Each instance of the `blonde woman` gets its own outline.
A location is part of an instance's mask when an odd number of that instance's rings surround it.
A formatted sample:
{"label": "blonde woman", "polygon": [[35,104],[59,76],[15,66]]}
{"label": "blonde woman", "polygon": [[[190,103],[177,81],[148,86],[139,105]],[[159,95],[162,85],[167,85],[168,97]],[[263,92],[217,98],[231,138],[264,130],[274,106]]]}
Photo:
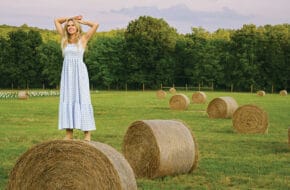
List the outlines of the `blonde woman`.
{"label": "blonde woman", "polygon": [[[64,58],[61,76],[60,89],[59,118],[58,128],[61,130],[66,130],[65,140],[73,139],[73,130],[78,129],[84,131],[84,140],[91,141],[91,131],[96,129],[92,105],[90,96],[89,83],[87,68],[83,60],[84,51],[88,42],[99,27],[98,23],[89,21],[85,21],[81,15],[80,16],[56,18],[54,21],[57,32],[61,35],[61,45]],[[81,24],[89,26],[89,30],[84,34],[82,35]]]}

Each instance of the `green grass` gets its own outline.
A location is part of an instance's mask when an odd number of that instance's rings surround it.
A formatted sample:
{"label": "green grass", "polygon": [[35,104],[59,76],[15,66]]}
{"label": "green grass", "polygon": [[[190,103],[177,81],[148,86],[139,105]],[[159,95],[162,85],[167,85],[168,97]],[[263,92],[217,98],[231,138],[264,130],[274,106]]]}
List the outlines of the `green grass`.
{"label": "green grass", "polygon": [[[143,190],[166,189],[171,190],[210,189],[290,189],[290,147],[288,147],[288,128],[290,124],[290,96],[281,97],[277,94],[267,94],[263,97],[259,97],[254,94],[244,93],[233,93],[207,92],[207,104],[199,105],[192,103],[187,111],[174,111],[169,109],[170,94],[163,100],[157,99],[155,91],[141,92],[107,92],[101,91],[92,93],[92,101],[97,129],[92,135],[92,140],[108,144],[120,152],[124,135],[128,127],[133,121],[147,119],[177,119],[182,120],[191,128],[195,135],[198,144],[200,157],[197,169],[192,173],[165,177],[152,180],[144,179],[137,179],[138,189]],[[0,189],[5,189],[9,173],[12,169],[17,159],[33,145],[49,140],[62,139],[65,132],[57,130],[58,108],[59,97],[34,97],[27,100],[20,100],[14,99],[0,100]],[[264,109],[268,113],[270,126],[267,134],[238,134],[233,131],[231,119],[209,119],[205,111],[210,100],[222,96],[231,96],[236,99],[239,105],[254,104]],[[79,131],[75,131],[75,138],[82,139],[84,135]],[[192,92],[182,92],[191,98]]]}

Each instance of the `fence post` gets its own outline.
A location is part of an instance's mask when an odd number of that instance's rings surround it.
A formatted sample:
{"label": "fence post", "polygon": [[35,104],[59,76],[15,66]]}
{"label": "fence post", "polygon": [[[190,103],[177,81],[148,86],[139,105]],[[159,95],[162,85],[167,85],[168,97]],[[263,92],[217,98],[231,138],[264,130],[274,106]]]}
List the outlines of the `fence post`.
{"label": "fence post", "polygon": [[186,84],[186,92],[188,90],[187,83]]}
{"label": "fence post", "polygon": [[162,84],[161,82],[160,87],[161,91],[163,89]]}
{"label": "fence post", "polygon": [[201,86],[199,82],[198,86],[198,90],[201,91]]}
{"label": "fence post", "polygon": [[125,88],[126,93],[128,89],[127,84],[126,82],[125,87]]}
{"label": "fence post", "polygon": [[145,89],[145,87],[144,82],[142,85],[143,93]]}
{"label": "fence post", "polygon": [[231,92],[233,92],[233,84],[231,84]]}
{"label": "fence post", "polygon": [[250,87],[251,91],[252,94],[253,92],[253,83]]}

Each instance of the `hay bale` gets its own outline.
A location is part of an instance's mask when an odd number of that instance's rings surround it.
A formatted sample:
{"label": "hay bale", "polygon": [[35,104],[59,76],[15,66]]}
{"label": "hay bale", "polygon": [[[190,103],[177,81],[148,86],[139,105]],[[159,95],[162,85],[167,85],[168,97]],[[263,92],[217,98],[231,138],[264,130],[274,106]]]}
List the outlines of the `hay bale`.
{"label": "hay bale", "polygon": [[25,100],[29,98],[28,92],[26,91],[19,91],[18,94],[18,99],[20,99]]}
{"label": "hay bale", "polygon": [[10,174],[7,189],[11,190],[18,189],[72,189],[90,189],[107,190],[116,189],[120,190],[127,189],[129,190],[137,188],[135,177],[132,169],[129,164],[121,154],[108,145],[97,142],[91,142],[72,140],[55,140],[42,143],[33,147],[23,154],[19,159]]}
{"label": "hay bale", "polygon": [[211,118],[231,118],[233,114],[238,107],[238,105],[235,99],[231,97],[220,97],[212,100],[209,104],[207,108],[207,113],[210,119]]}
{"label": "hay bale", "polygon": [[164,99],[166,97],[167,93],[163,90],[158,90],[156,93],[157,98],[162,99]]}
{"label": "hay bale", "polygon": [[171,94],[175,94],[176,93],[176,89],[173,87],[169,89],[169,91]]}
{"label": "hay bale", "polygon": [[182,94],[178,94],[174,95],[170,98],[169,103],[170,108],[174,110],[186,110],[188,107],[190,103],[190,100],[186,95]]}
{"label": "hay bale", "polygon": [[232,120],[234,129],[239,133],[261,133],[263,134],[268,132],[268,116],[266,112],[257,106],[249,104],[241,106],[234,112]]}
{"label": "hay bale", "polygon": [[202,104],[206,103],[207,96],[206,95],[204,92],[199,92],[201,91],[194,93],[192,95],[192,101],[193,103]]}
{"label": "hay bale", "polygon": [[153,178],[170,175],[186,173],[192,172],[197,167],[198,159],[198,152],[197,143],[191,131],[183,122],[172,120],[144,120],[133,122],[129,127],[124,137],[123,144],[123,152],[125,157],[133,168],[136,177],[141,178]]}
{"label": "hay bale", "polygon": [[280,96],[287,96],[287,90],[282,90],[279,92]]}
{"label": "hay bale", "polygon": [[260,96],[265,96],[266,95],[265,91],[259,90],[258,92],[257,90],[257,95]]}

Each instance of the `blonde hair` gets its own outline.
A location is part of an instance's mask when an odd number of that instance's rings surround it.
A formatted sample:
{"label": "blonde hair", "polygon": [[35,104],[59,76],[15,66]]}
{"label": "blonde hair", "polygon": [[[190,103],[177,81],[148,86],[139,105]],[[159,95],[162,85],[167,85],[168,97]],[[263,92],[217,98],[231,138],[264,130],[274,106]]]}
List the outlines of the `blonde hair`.
{"label": "blonde hair", "polygon": [[62,38],[61,45],[62,50],[67,46],[68,42],[70,36],[67,29],[68,27],[68,22],[71,21],[73,22],[77,30],[76,35],[77,39],[80,40],[82,32],[82,30],[81,26],[75,19],[71,18],[67,19],[67,20],[64,27],[64,37]]}

